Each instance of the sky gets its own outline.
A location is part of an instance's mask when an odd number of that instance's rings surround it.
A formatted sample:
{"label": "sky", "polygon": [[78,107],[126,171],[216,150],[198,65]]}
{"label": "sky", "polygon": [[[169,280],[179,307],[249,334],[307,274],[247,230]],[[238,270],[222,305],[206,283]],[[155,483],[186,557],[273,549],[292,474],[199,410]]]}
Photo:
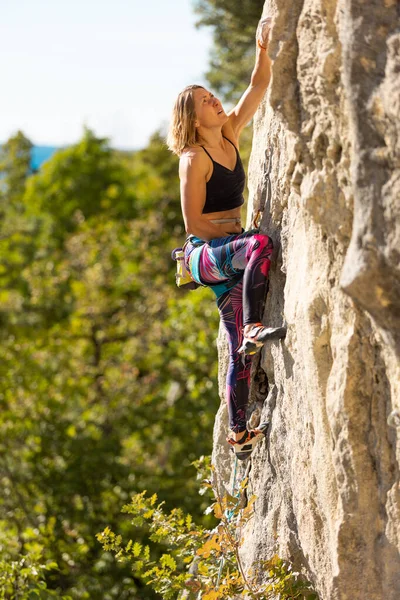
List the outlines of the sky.
{"label": "sky", "polygon": [[204,75],[208,66],[212,32],[208,29],[196,30],[192,0],[15,0],[0,2],[0,55],[2,59],[0,105],[0,144],[19,129],[36,145],[62,146],[77,142],[81,136],[85,125],[93,129],[96,135],[109,137],[112,147],[123,149],[136,149],[144,147],[152,133],[168,123],[175,99],[182,88],[191,83],[206,84]]}

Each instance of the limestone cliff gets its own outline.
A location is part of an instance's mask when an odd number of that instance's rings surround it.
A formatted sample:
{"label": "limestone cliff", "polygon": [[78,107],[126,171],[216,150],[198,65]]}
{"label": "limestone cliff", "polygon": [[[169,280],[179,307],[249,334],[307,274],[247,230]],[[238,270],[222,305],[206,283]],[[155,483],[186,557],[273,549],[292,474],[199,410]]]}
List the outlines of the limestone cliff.
{"label": "limestone cliff", "polygon": [[[398,600],[400,596],[400,427],[395,411],[400,411],[399,353],[400,349],[400,10],[397,0],[276,0],[265,4],[264,13],[274,17],[269,53],[274,62],[271,85],[254,121],[254,139],[249,171],[250,206],[249,221],[266,199],[261,228],[272,237],[276,249],[264,319],[271,327],[287,322],[288,332],[285,342],[270,342],[256,360],[252,392],[254,415],[271,421],[268,436],[254,451],[249,487],[258,497],[242,551],[248,565],[277,551],[283,558],[291,558],[313,583],[322,600]],[[226,410],[223,402],[216,420],[213,459],[221,479],[228,485],[232,459],[224,440],[226,429]],[[219,340],[221,384],[224,379],[225,343],[222,333]],[[270,166],[269,185],[264,171]]]}

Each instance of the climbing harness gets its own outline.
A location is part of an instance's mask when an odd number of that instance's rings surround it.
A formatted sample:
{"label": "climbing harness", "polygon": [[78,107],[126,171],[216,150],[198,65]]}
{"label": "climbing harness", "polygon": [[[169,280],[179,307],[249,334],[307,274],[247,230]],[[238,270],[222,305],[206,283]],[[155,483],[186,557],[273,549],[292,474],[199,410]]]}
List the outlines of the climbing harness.
{"label": "climbing harness", "polygon": [[271,186],[270,175],[272,168],[273,145],[270,150],[266,149],[265,152],[264,173],[261,185],[262,190],[261,190],[259,207],[253,220],[253,228],[259,228],[261,221],[262,216],[267,205],[269,208],[271,201],[272,190]]}
{"label": "climbing harness", "polygon": [[241,224],[241,219],[240,217],[236,217],[234,218],[226,218],[214,219],[210,219],[210,222],[214,224],[226,224],[230,223]]}

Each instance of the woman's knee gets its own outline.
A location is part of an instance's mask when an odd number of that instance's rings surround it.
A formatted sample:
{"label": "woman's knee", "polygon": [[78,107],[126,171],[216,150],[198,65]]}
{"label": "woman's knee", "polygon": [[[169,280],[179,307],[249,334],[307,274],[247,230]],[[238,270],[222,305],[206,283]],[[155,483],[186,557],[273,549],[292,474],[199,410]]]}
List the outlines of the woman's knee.
{"label": "woman's knee", "polygon": [[250,253],[254,252],[258,255],[265,254],[268,258],[272,254],[273,248],[273,244],[272,240],[268,235],[260,233],[256,233],[252,235],[251,242],[249,245],[249,249]]}
{"label": "woman's knee", "polygon": [[265,234],[257,233],[258,234],[254,234],[255,239],[257,240],[262,248],[272,252],[273,248],[273,244],[272,240],[269,236]]}

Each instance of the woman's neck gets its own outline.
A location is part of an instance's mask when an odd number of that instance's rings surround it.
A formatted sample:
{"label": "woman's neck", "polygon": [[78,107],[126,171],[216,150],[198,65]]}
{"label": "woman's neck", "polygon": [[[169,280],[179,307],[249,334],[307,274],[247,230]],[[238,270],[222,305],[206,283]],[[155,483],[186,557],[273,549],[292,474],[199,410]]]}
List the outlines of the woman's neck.
{"label": "woman's neck", "polygon": [[198,132],[201,144],[211,148],[216,148],[225,149],[223,136],[222,133],[222,128],[220,127],[216,129],[205,129],[199,126]]}

